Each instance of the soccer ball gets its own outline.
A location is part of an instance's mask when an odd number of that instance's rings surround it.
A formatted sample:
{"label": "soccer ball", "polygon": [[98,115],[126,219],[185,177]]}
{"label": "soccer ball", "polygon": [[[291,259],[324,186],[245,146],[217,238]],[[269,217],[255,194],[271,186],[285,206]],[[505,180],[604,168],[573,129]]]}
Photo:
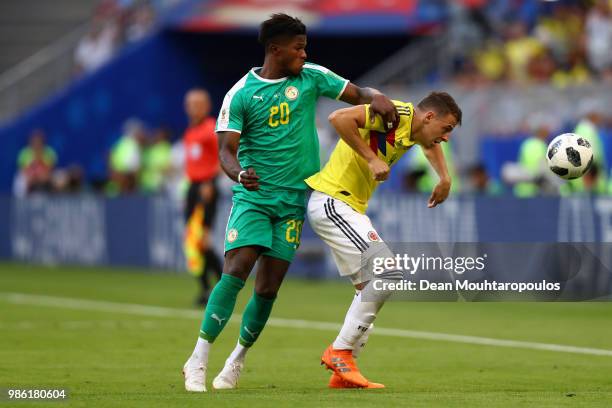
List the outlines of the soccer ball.
{"label": "soccer ball", "polygon": [[569,180],[578,178],[584,175],[589,169],[593,160],[593,152],[590,144],[585,138],[573,133],[565,133],[554,138],[548,146],[547,153],[547,159],[550,170],[560,177]]}

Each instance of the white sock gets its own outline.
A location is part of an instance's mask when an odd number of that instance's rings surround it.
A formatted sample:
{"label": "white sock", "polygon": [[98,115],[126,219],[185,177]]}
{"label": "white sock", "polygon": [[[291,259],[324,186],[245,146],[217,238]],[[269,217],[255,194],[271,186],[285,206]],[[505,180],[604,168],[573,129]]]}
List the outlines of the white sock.
{"label": "white sock", "polygon": [[208,362],[208,357],[211,344],[207,341],[199,337],[198,338],[196,345],[191,357],[191,360],[196,361],[194,362],[202,363],[206,366]]}
{"label": "white sock", "polygon": [[246,347],[240,344],[239,340],[235,348],[230,355],[227,360],[228,363],[235,362],[240,362],[240,363],[244,362],[244,360],[246,356],[246,354],[250,347]]}
{"label": "white sock", "polygon": [[352,354],[354,358],[357,358],[365,346],[374,327],[374,324],[371,324],[370,326],[357,341],[357,344],[354,346]]}
{"label": "white sock", "polygon": [[369,328],[374,321],[378,312],[385,302],[361,302],[361,291],[358,291],[355,296],[347,312],[344,323],[337,338],[333,344],[333,349],[354,350],[357,342]]}

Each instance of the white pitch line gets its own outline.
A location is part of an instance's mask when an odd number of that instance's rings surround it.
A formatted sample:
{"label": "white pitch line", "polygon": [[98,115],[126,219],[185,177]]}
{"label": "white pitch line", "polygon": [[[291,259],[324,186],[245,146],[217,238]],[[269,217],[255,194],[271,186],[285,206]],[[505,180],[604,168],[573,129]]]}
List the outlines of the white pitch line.
{"label": "white pitch line", "polygon": [[[67,309],[86,310],[140,315],[149,316],[195,319],[201,318],[202,313],[197,311],[164,307],[124,303],[60,297],[16,293],[0,292],[0,300],[10,303],[17,304],[54,307]],[[421,339],[480,345],[550,351],[605,356],[612,356],[612,350],[543,343],[481,337],[422,331],[376,327],[376,336],[384,336]],[[327,331],[337,331],[341,328],[338,323],[279,318],[270,318],[267,324],[274,327],[322,330]],[[239,321],[240,315],[232,315],[232,321]]]}

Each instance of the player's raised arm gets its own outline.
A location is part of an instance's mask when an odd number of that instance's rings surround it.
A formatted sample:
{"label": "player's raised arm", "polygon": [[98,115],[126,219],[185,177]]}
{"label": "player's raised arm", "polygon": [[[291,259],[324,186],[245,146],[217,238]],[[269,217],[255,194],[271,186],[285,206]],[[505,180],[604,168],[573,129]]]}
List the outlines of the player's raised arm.
{"label": "player's raised arm", "polygon": [[373,88],[362,88],[352,83],[349,82],[339,99],[345,102],[355,105],[370,104],[370,117],[373,122],[376,114],[382,115],[383,123],[386,129],[392,129],[399,120],[397,109],[391,100],[379,91]]}
{"label": "player's raised arm", "polygon": [[428,207],[432,208],[445,201],[449,194],[451,186],[451,179],[447,167],[445,158],[440,144],[436,143],[429,147],[422,147],[425,155],[431,165],[436,172],[440,179],[438,183],[434,188],[428,202]]}
{"label": "player's raised arm", "polygon": [[378,181],[383,181],[387,179],[389,174],[390,168],[384,161],[379,158],[376,153],[372,151],[362,138],[359,132],[359,128],[366,128],[366,107],[362,105],[341,109],[334,112],[328,118],[330,122],[344,141],[367,162],[374,179]]}
{"label": "player's raised arm", "polygon": [[252,168],[246,170],[242,168],[237,158],[237,154],[240,137],[240,133],[228,131],[217,132],[220,139],[221,146],[219,152],[220,165],[226,174],[233,180],[243,185],[247,190],[254,191],[259,189],[259,177]]}

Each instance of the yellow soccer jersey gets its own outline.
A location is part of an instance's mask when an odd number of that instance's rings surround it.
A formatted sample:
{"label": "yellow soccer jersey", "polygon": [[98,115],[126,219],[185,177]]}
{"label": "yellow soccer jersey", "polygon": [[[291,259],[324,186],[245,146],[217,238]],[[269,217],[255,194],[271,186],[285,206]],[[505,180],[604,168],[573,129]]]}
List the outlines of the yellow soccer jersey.
{"label": "yellow soccer jersey", "polygon": [[[347,144],[343,140],[339,140],[327,163],[321,171],[304,180],[311,188],[343,201],[360,213],[365,213],[369,200],[379,183],[372,178],[367,162]],[[366,127],[359,129],[360,134],[374,152],[390,166],[397,162],[399,158],[415,144],[411,139],[411,132],[414,109],[412,104],[399,101],[394,101],[401,119],[397,127],[385,133],[381,117],[377,116],[374,123],[370,123],[369,110],[369,105],[366,105]]]}

